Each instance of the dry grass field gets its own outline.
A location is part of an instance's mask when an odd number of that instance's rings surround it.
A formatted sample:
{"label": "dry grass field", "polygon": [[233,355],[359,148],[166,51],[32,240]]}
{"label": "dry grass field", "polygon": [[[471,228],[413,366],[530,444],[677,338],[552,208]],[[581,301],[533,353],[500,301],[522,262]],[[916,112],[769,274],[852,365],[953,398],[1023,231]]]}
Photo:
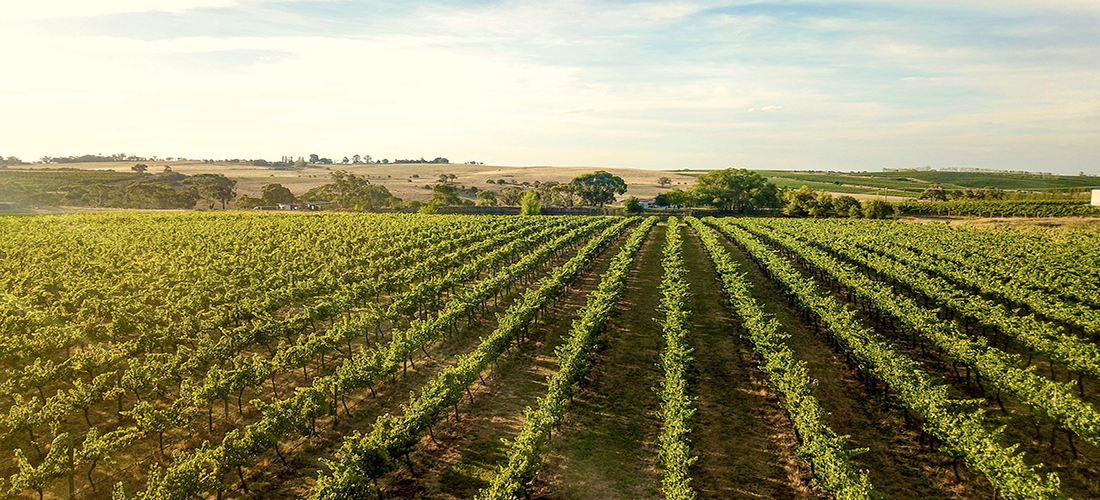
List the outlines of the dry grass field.
{"label": "dry grass field", "polygon": [[[503,179],[509,183],[559,182],[565,183],[582,174],[603,170],[623,178],[629,189],[620,199],[632,196],[651,198],[668,189],[658,186],[659,177],[670,177],[674,187],[686,188],[694,183],[694,177],[681,175],[676,172],[625,168],[532,166],[528,167],[456,164],[358,164],[312,165],[302,171],[280,170],[228,162],[205,163],[201,161],[145,161],[150,173],[156,173],[168,165],[175,171],[188,175],[204,173],[219,173],[237,181],[237,193],[258,196],[263,185],[273,183],[283,184],[297,195],[317,186],[330,182],[330,172],[343,170],[369,178],[372,183],[385,185],[393,195],[406,200],[428,200],[432,193],[423,186],[437,184],[440,174],[454,174],[459,178],[451,183],[458,185],[475,186],[479,189],[498,189],[505,186],[486,182]],[[75,168],[89,170],[113,170],[127,173],[136,162],[96,162],[52,165],[33,165],[37,169]]]}

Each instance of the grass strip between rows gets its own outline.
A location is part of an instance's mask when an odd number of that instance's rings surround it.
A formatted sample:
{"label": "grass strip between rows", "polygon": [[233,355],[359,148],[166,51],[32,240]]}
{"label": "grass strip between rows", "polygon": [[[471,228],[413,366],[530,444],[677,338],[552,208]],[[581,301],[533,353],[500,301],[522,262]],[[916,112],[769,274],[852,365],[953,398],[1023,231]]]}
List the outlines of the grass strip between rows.
{"label": "grass strip between rows", "polygon": [[597,289],[588,295],[586,305],[574,320],[567,342],[556,349],[559,361],[559,370],[548,378],[548,395],[539,399],[537,408],[525,408],[525,421],[515,440],[509,443],[510,450],[508,460],[486,488],[478,493],[477,500],[496,500],[513,499],[522,494],[541,466],[541,457],[553,428],[561,423],[564,413],[564,405],[575,393],[574,384],[587,375],[596,344],[608,316],[621,296],[633,260],[657,219],[650,216],[631,234],[602,277]]}
{"label": "grass strip between rows", "polygon": [[498,327],[471,352],[459,357],[456,363],[446,368],[404,407],[404,415],[397,417],[387,414],[377,420],[370,432],[354,434],[346,437],[334,460],[325,460],[330,469],[321,473],[309,498],[316,500],[333,500],[349,498],[360,498],[377,493],[377,478],[398,467],[397,457],[407,456],[417,445],[425,432],[447,415],[450,407],[457,405],[472,383],[501,355],[511,347],[520,334],[541,310],[562,294],[566,288],[625,227],[637,220],[631,217],[616,224],[592,240],[571,259],[539,282],[539,287],[531,289],[502,316],[498,316]]}
{"label": "grass strip between rows", "polygon": [[[370,387],[383,378],[397,372],[411,355],[454,331],[459,321],[470,316],[477,307],[545,262],[552,253],[586,236],[604,224],[590,224],[576,229],[545,244],[516,263],[454,296],[433,319],[413,321],[409,329],[393,332],[390,343],[377,349],[363,349],[340,365],[333,375],[315,378],[310,386],[297,389],[293,396],[270,403],[255,400],[251,403],[263,413],[261,419],[241,431],[231,430],[217,446],[206,444],[197,450],[178,454],[168,468],[162,471],[155,469],[150,473],[146,490],[139,493],[138,499],[180,499],[191,498],[209,490],[222,491],[225,487],[221,479],[235,468],[242,478],[241,467],[252,462],[258,455],[272,448],[279,454],[279,442],[289,435],[311,436],[315,431],[315,419],[327,415],[337,416],[337,398],[351,391]],[[589,242],[584,248],[590,248],[594,241],[600,241],[610,231],[621,231],[625,221],[611,227]]]}
{"label": "grass strip between rows", "polygon": [[1072,383],[1060,383],[1037,374],[1034,367],[1018,369],[1018,357],[991,346],[984,338],[972,338],[963,333],[955,324],[940,320],[934,312],[923,308],[912,299],[894,293],[889,286],[873,280],[833,258],[824,251],[803,243],[789,236],[752,225],[748,230],[792,252],[804,261],[830,276],[852,293],[873,307],[895,318],[912,331],[926,339],[954,360],[973,369],[993,387],[1010,395],[1048,421],[1074,433],[1095,446],[1100,446],[1100,412],[1076,395]]}
{"label": "grass strip between rows", "polygon": [[720,242],[716,233],[695,218],[690,217],[686,220],[700,238],[721,279],[732,309],[741,319],[743,336],[753,347],[762,360],[760,367],[767,376],[768,386],[780,396],[781,405],[793,424],[800,443],[797,454],[809,462],[818,486],[839,500],[854,500],[871,498],[872,486],[866,472],[858,469],[851,461],[853,454],[862,450],[849,450],[845,436],[838,436],[825,422],[825,413],[812,393],[818,382],[810,377],[804,361],[794,359],[793,353],[786,343],[787,335],[779,331],[779,323],[767,314],[755,299],[751,286]]}
{"label": "grass strip between rows", "polygon": [[917,362],[900,352],[885,338],[860,324],[855,317],[856,313],[846,308],[835,298],[822,292],[813,281],[805,277],[788,261],[740,227],[707,217],[708,224],[716,225],[740,246],[794,297],[798,304],[820,319],[839,345],[859,361],[860,367],[886,383],[906,407],[918,415],[925,430],[945,443],[945,451],[953,456],[961,458],[970,469],[986,477],[1007,499],[1060,499],[1065,497],[1059,490],[1059,479],[1055,473],[1049,473],[1045,479],[1036,472],[1037,467],[1028,465],[1020,454],[1014,453],[1018,445],[1001,446],[1003,429],[991,430],[985,426],[984,411],[970,403],[949,398],[947,386],[938,382],[921,370]]}

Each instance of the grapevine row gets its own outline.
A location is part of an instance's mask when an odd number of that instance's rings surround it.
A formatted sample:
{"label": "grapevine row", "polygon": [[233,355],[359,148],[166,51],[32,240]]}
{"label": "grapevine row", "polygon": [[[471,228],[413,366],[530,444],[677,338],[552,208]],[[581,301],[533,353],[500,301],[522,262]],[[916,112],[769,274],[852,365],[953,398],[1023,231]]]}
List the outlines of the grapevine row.
{"label": "grapevine row", "polygon": [[[845,235],[835,241],[808,225],[797,224],[798,233],[809,240],[842,256],[893,281],[947,306],[952,310],[986,327],[1000,331],[1030,349],[1066,366],[1068,370],[1100,379],[1100,347],[1073,335],[1067,334],[1060,328],[1038,319],[1031,315],[1017,315],[1008,310],[1001,304],[961,290],[942,278],[900,263],[890,258],[868,250],[866,243],[855,239],[856,235]],[[795,228],[782,224],[783,229],[789,233]]]}
{"label": "grapevine row", "polygon": [[[406,252],[418,249],[415,237],[396,238],[398,249],[382,245],[378,242],[404,234],[411,236],[439,235],[444,243],[463,227],[453,223],[415,223],[416,219],[384,219],[376,217],[364,221],[385,222],[378,230],[364,232],[361,253],[344,256],[334,252],[321,266],[304,266],[295,259],[267,259],[262,267],[241,261],[253,255],[266,257],[270,253],[261,249],[242,255],[237,248],[208,248],[212,235],[191,241],[176,241],[183,236],[206,236],[195,229],[197,221],[185,221],[181,234],[168,233],[162,246],[176,249],[175,261],[145,261],[114,265],[103,265],[124,256],[93,251],[106,244],[102,241],[51,241],[51,247],[82,246],[82,252],[66,252],[72,256],[91,256],[92,262],[75,262],[68,267],[59,262],[39,262],[44,256],[27,252],[12,255],[6,273],[0,273],[0,286],[18,288],[21,300],[14,304],[23,310],[15,314],[4,311],[0,357],[26,359],[47,354],[50,350],[65,349],[64,357],[102,340],[120,341],[136,331],[142,339],[169,341],[251,318],[257,313],[274,310],[291,302],[316,295],[342,283],[352,283],[367,275],[354,267],[394,255],[403,265]],[[284,231],[292,227],[285,219],[250,217],[239,222],[269,222],[259,229]],[[131,250],[123,245],[146,242],[151,235],[140,234],[110,242],[119,252]],[[19,282],[21,269],[51,269],[56,276],[35,276],[33,283]],[[233,217],[209,226],[213,228],[235,229]],[[286,236],[278,232],[255,237],[257,241],[280,240]],[[240,245],[239,238],[253,236],[246,233],[225,239],[227,244]],[[284,268],[261,274],[255,268],[271,267],[273,262]],[[83,283],[81,279],[92,280],[96,283]]]}
{"label": "grapevine row", "polygon": [[733,310],[741,320],[743,335],[763,361],[761,367],[767,376],[769,387],[780,396],[781,405],[793,423],[800,444],[799,455],[807,457],[818,485],[839,500],[870,499],[872,486],[865,470],[858,470],[851,460],[854,452],[847,447],[847,439],[836,434],[825,421],[825,413],[812,393],[817,383],[809,374],[804,361],[796,360],[786,341],[789,336],[779,331],[779,322],[767,315],[756,300],[751,286],[723,246],[715,232],[696,218],[689,217],[687,221],[702,241],[719,274]]}
{"label": "grapevine row", "polygon": [[[70,409],[87,409],[98,401],[129,391],[142,400],[141,391],[164,392],[153,385],[164,385],[174,381],[178,384],[189,373],[210,378],[213,363],[230,358],[247,346],[303,330],[305,326],[348,311],[362,298],[382,292],[418,277],[453,266],[475,252],[491,248],[496,239],[511,236],[506,233],[469,231],[467,235],[451,243],[430,247],[428,251],[444,251],[466,243],[475,244],[439,258],[423,260],[415,266],[392,272],[379,271],[376,279],[362,281],[302,311],[279,320],[269,317],[232,330],[223,330],[221,337],[199,339],[196,345],[179,351],[173,355],[154,354],[143,359],[135,359],[136,355],[146,349],[141,341],[132,341],[119,345],[96,346],[71,357],[61,364],[36,363],[23,370],[20,377],[9,379],[0,389],[14,391],[29,383],[38,388],[39,398],[27,401],[14,393],[13,405],[3,422],[7,427],[7,432],[46,424],[60,417]],[[66,378],[72,380],[75,388],[61,391],[47,398],[41,389],[48,381]],[[118,362],[127,363],[119,370],[91,375]],[[91,377],[91,383],[83,383],[79,377],[83,374]]]}
{"label": "grapevine row", "polygon": [[698,458],[691,455],[690,437],[692,416],[695,412],[688,391],[688,371],[693,361],[687,339],[691,329],[686,308],[689,292],[683,256],[683,244],[679,218],[669,217],[662,261],[663,277],[660,287],[662,295],[659,311],[665,316],[660,320],[665,341],[665,346],[660,357],[665,376],[658,392],[661,399],[661,413],[663,428],[658,438],[658,454],[662,467],[662,489],[666,499],[691,500],[695,498],[695,493],[691,486],[689,467]]}
{"label": "grapevine row", "polygon": [[933,312],[922,308],[911,299],[895,294],[893,290],[881,283],[873,281],[821,251],[785,236],[765,231],[754,225],[746,224],[752,232],[765,237],[793,253],[815,268],[827,274],[865,302],[895,318],[912,331],[918,333],[958,363],[971,367],[994,388],[1007,393],[1061,427],[1073,432],[1089,443],[1100,446],[1100,413],[1073,393],[1072,385],[1059,383],[1035,374],[1033,370],[1024,370],[1016,367],[1017,357],[988,345],[984,338],[975,339],[964,334],[955,325],[941,321]]}
{"label": "grapevine row", "polygon": [[[228,395],[230,388],[225,385],[226,377],[248,375],[247,370],[235,373],[214,368],[198,385],[184,385],[180,387],[181,396],[165,409],[158,408],[147,401],[139,402],[128,414],[135,418],[136,425],[119,428],[106,434],[90,433],[77,453],[78,457],[83,456],[86,460],[77,460],[75,465],[88,462],[93,469],[99,459],[108,457],[115,451],[143,436],[154,434],[161,437],[167,430],[185,425],[191,415],[212,397],[221,397],[225,400],[228,414]],[[534,255],[525,257],[520,265],[512,266],[507,276],[497,278],[496,283],[503,283],[516,279],[535,265],[539,259],[607,223],[576,218],[573,223],[590,222],[552,243]],[[300,354],[329,346],[337,346],[355,336],[366,335],[370,326],[364,323],[345,323],[323,335],[313,335],[302,338],[308,348],[295,350]],[[531,244],[526,238],[518,239],[485,257],[485,262],[497,263]],[[296,407],[298,411],[317,411],[319,407],[302,408],[301,404],[309,405],[309,394],[298,393],[283,406]],[[265,420],[269,414],[257,405],[263,415],[258,425],[268,425],[269,430],[276,431],[287,428]],[[472,275],[482,268],[472,264],[450,273],[454,275]],[[448,316],[448,326],[459,319],[459,312]],[[551,229],[539,234],[544,237],[557,233],[558,229]],[[346,379],[354,374],[352,369],[341,372]],[[474,304],[466,304],[462,312],[468,314]],[[242,390],[247,386],[235,385],[231,389]],[[323,382],[325,378],[317,378],[314,387]],[[368,314],[359,318],[365,322],[367,317],[375,317]],[[479,293],[468,294],[480,299]],[[308,419],[314,421],[315,415]]]}
{"label": "grapevine row", "polygon": [[878,240],[879,244],[907,251],[918,251],[932,258],[944,259],[965,267],[982,270],[989,276],[1015,286],[1027,287],[1086,304],[1093,308],[1100,308],[1100,296],[1097,285],[1100,281],[1100,254],[1089,249],[1095,248],[1095,242],[1089,242],[1086,234],[1034,229],[982,229],[962,227],[952,228],[936,225],[920,226],[904,225],[900,227],[891,224],[882,226],[890,232]]}
{"label": "grapevine row", "polygon": [[962,459],[968,467],[987,478],[993,486],[1008,498],[1021,499],[1063,499],[1056,474],[1050,473],[1045,479],[1037,474],[1036,467],[1026,464],[1021,456],[1014,453],[1014,447],[1007,448],[1000,445],[1002,431],[988,429],[984,423],[984,411],[949,397],[947,386],[937,383],[920,369],[917,363],[895,349],[886,339],[869,329],[862,327],[855,318],[855,313],[847,309],[833,297],[821,292],[814,282],[800,274],[791,264],[741,228],[707,218],[708,222],[717,226],[750,254],[752,258],[788,291],[800,306],[820,319],[839,345],[858,360],[863,368],[885,383],[899,398],[904,406],[918,415],[925,430],[945,443],[948,452]]}
{"label": "grapevine row", "polygon": [[[349,392],[370,387],[383,378],[397,372],[416,351],[424,349],[453,331],[458,322],[472,315],[476,307],[532,271],[554,252],[582,238],[607,222],[601,222],[577,229],[540,248],[499,273],[474,285],[467,290],[453,297],[436,317],[426,321],[415,320],[408,330],[394,332],[388,345],[381,349],[370,351],[363,350],[344,362],[332,376],[315,378],[311,386],[297,391],[292,397],[272,403],[254,402],[262,413],[261,419],[241,432],[231,431],[218,446],[205,446],[194,452],[178,456],[167,470],[151,472],[148,487],[138,498],[190,498],[203,491],[223,489],[222,479],[229,471],[238,470],[264,451],[274,448],[278,454],[278,443],[283,437],[295,433],[308,436],[313,433],[315,418],[326,415],[338,415],[338,399]],[[625,221],[607,230],[588,244],[612,235],[630,221]]]}
{"label": "grapevine row", "polygon": [[[985,270],[982,266],[966,266],[940,256],[945,252],[941,250],[928,256],[919,257],[911,251],[891,253],[906,263],[936,273],[987,295],[1022,305],[1043,316],[1077,328],[1092,338],[1100,337],[1100,311],[1084,304],[1062,300],[1053,295],[1011,282],[1005,282],[993,273]],[[921,248],[921,253],[927,252],[922,241],[909,241],[912,237],[893,238],[904,243],[911,248]],[[1088,289],[1094,294],[1098,291],[1094,282]],[[1088,294],[1087,290],[1079,293]]]}
{"label": "grapevine row", "polygon": [[543,308],[559,296],[564,290],[623,229],[632,219],[627,219],[593,239],[569,261],[553,270],[551,275],[540,280],[538,287],[527,291],[522,300],[512,305],[504,316],[498,318],[498,327],[471,352],[462,356],[425,386],[422,392],[404,407],[405,412],[400,418],[386,414],[376,421],[371,431],[346,437],[335,459],[328,462],[330,469],[321,474],[310,497],[314,500],[346,498],[366,494],[372,490],[370,483],[375,482],[380,476],[396,467],[395,458],[405,456],[416,446],[422,435],[447,414],[448,408],[457,404],[472,383],[480,377],[483,371],[512,345],[519,335]]}
{"label": "grapevine row", "polygon": [[548,392],[545,397],[539,398],[537,407],[524,409],[525,421],[515,439],[509,443],[508,459],[486,487],[477,496],[477,500],[511,500],[520,496],[539,470],[542,455],[550,438],[551,431],[560,424],[564,416],[565,405],[576,393],[575,385],[588,373],[596,344],[609,316],[622,294],[627,276],[634,259],[657,219],[653,217],[646,219],[628,238],[603,275],[597,288],[587,296],[585,305],[573,322],[567,341],[556,349],[559,362],[559,370],[547,379]]}

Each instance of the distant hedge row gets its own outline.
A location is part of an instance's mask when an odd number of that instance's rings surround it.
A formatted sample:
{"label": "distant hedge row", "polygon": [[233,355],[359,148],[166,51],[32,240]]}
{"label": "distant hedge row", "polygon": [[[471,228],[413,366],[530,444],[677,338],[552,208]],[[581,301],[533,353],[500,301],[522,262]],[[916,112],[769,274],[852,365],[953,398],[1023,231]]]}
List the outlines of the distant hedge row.
{"label": "distant hedge row", "polygon": [[899,215],[927,215],[1009,217],[1046,217],[1069,216],[1100,215],[1100,207],[1091,206],[1088,201],[1076,200],[957,200],[930,202],[912,201],[893,203]]}

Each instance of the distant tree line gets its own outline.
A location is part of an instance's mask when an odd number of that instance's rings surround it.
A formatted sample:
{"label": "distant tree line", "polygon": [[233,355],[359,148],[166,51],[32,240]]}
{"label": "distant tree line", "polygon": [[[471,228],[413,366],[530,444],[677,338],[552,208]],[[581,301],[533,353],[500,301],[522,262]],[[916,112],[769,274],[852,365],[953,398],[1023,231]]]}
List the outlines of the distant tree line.
{"label": "distant tree line", "polygon": [[[423,157],[419,159],[397,159],[391,160],[384,158],[380,160],[375,160],[369,155],[355,154],[349,157],[345,155],[338,163],[341,164],[451,164],[450,160],[443,157],[437,157],[431,160],[427,160]],[[321,164],[323,165],[336,164],[337,162],[329,158],[322,157],[316,154],[309,154],[308,164]],[[472,161],[467,164],[479,164],[478,162]]]}
{"label": "distant tree line", "polygon": [[746,214],[756,213],[762,210],[781,207],[780,191],[775,185],[757,173],[746,169],[725,169],[712,171],[698,177],[695,184],[686,190],[675,188],[668,192],[658,195],[655,202],[662,206],[699,207],[712,207],[720,210]]}
{"label": "distant tree line", "polygon": [[107,162],[136,161],[148,161],[147,158],[134,155],[129,155],[125,153],[119,153],[110,155],[89,154],[76,156],[55,157],[43,156],[40,160],[41,163],[50,164],[80,163]]}
{"label": "distant tree line", "polygon": [[[850,196],[833,197],[829,192],[815,191],[806,186],[795,189],[781,189],[757,173],[746,169],[731,169],[712,171],[698,177],[696,184],[685,190],[675,188],[668,192],[658,195],[655,201],[659,206],[710,207],[724,211],[743,214],[751,214],[778,210],[785,215],[795,217],[823,217],[827,216],[881,218],[892,216],[896,212],[893,205],[881,200],[868,200],[861,202]],[[661,185],[670,185],[662,179]]]}
{"label": "distant tree line", "polygon": [[27,205],[56,205],[104,208],[159,209],[191,209],[201,202],[211,209],[218,204],[223,208],[236,196],[235,187],[236,181],[219,174],[201,174],[189,176],[173,171],[167,166],[158,174],[147,174],[148,165],[137,164],[132,167],[133,173],[58,169],[29,171],[7,170],[0,179],[0,199]]}
{"label": "distant tree line", "polygon": [[437,157],[432,160],[425,160],[424,158],[416,159],[396,159],[391,163],[400,164],[448,164],[451,162],[446,158],[441,157]]}
{"label": "distant tree line", "polygon": [[1004,190],[995,187],[973,188],[966,188],[954,190],[946,189],[943,185],[933,183],[918,196],[919,200],[938,201],[961,200],[999,200],[1007,198]]}
{"label": "distant tree line", "polygon": [[517,206],[530,208],[536,200],[540,207],[556,207],[567,208],[581,206],[590,206],[601,207],[615,202],[616,196],[626,192],[627,186],[622,178],[603,171],[598,171],[593,173],[578,176],[568,183],[560,183],[555,181],[539,182],[527,182],[511,185],[504,179],[496,181],[489,179],[487,183],[507,186],[496,191],[486,190],[477,192],[478,206]]}
{"label": "distant tree line", "polygon": [[19,158],[14,156],[10,156],[6,157],[0,156],[0,166],[16,166],[25,165],[28,164]]}
{"label": "distant tree line", "polygon": [[316,187],[296,196],[288,188],[276,183],[264,185],[258,198],[246,195],[240,196],[234,204],[235,208],[248,209],[266,206],[291,205],[325,202],[335,203],[335,207],[342,210],[359,211],[375,211],[387,208],[396,208],[404,206],[401,199],[393,196],[385,186],[372,184],[367,178],[342,170],[330,173],[332,182]]}
{"label": "distant tree line", "polygon": [[805,185],[797,189],[784,190],[782,196],[784,203],[782,210],[783,214],[794,217],[813,217],[817,218],[834,216],[839,217],[862,218],[886,218],[895,215],[897,211],[894,205],[883,200],[875,199],[860,201],[851,196],[843,195],[835,198],[829,193],[825,191],[815,191]]}
{"label": "distant tree line", "polygon": [[[283,167],[300,169],[308,165],[361,164],[450,164],[450,160],[444,157],[437,157],[431,160],[423,158],[417,159],[390,159],[373,160],[370,155],[353,154],[349,157],[345,156],[338,161],[315,154],[310,154],[307,161],[304,157],[283,156],[279,161],[269,161],[265,159],[202,159],[202,163],[235,163],[266,167]],[[44,156],[39,159],[39,163],[52,164],[109,162],[134,161],[157,161],[159,157],[153,156],[148,158],[124,153],[119,153],[110,155],[92,154],[56,157]],[[27,163],[15,157],[4,158],[0,155],[0,166],[23,165]],[[476,165],[485,165],[477,161],[470,161],[465,164]],[[169,157],[165,160],[186,160],[186,158]]]}

